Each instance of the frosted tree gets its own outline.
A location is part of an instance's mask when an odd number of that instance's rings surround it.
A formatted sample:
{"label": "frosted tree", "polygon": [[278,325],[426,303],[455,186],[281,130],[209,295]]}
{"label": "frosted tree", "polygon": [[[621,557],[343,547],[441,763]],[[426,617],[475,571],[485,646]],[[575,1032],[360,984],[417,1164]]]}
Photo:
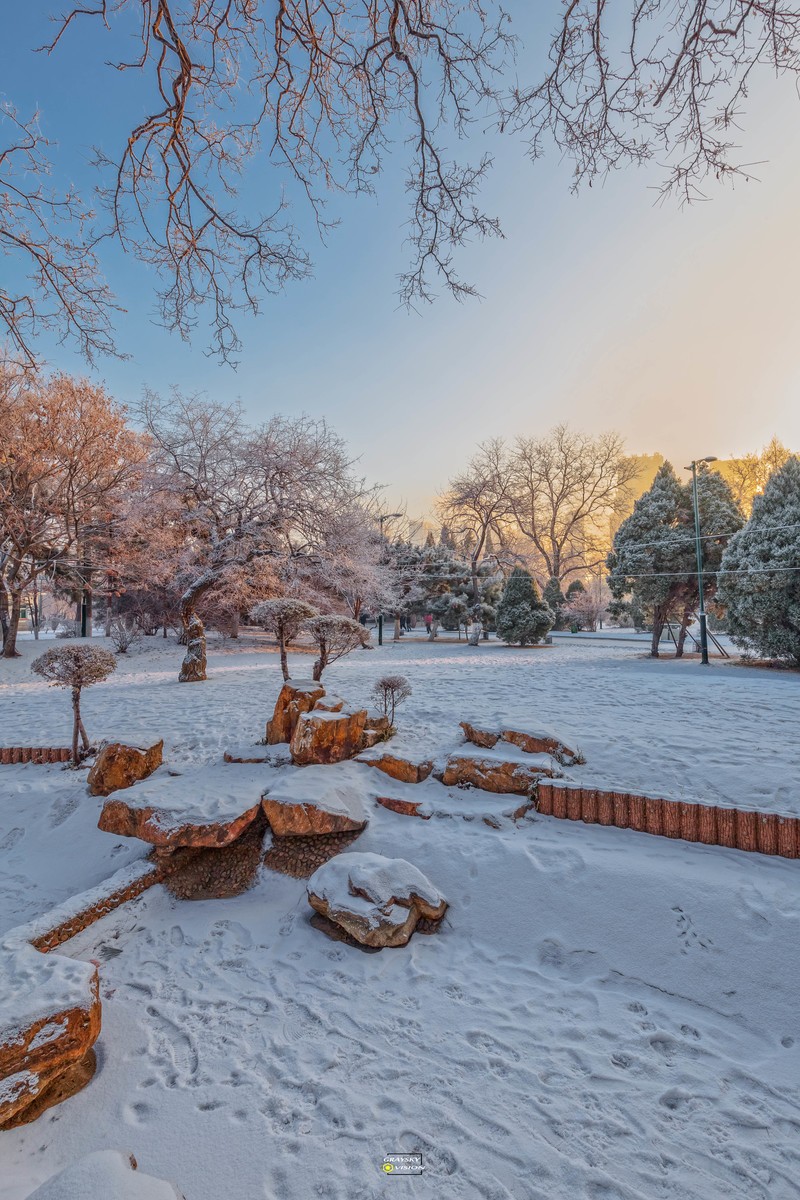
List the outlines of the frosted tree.
{"label": "frosted tree", "polygon": [[250,613],[251,619],[268,631],[275,634],[279,646],[281,668],[284,680],[290,679],[287,650],[289,643],[296,638],[304,622],[319,614],[311,604],[293,597],[284,597],[263,601],[254,606]]}
{"label": "frosted tree", "polygon": [[104,681],[116,669],[117,661],[112,652],[85,644],[51,648],[32,662],[32,670],[55,685],[71,688],[73,713],[72,758],[73,765],[78,766],[80,759],[79,742],[82,741],[84,753],[89,749],[90,743],[82,720],[80,706],[82,688]]}
{"label": "frosted tree", "polygon": [[303,622],[303,629],[310,635],[318,650],[318,656],[314,663],[312,678],[318,682],[328,665],[360,647],[368,647],[370,643],[370,634],[359,622],[345,616],[333,615],[321,615],[309,619]]}
{"label": "frosted tree", "polygon": [[800,564],[800,460],[793,455],[768,480],[761,495],[755,497],[749,522],[730,539],[722,560],[718,599],[727,609],[728,630],[736,643],[762,656],[787,659],[800,665],[800,572],[796,569]]}
{"label": "frosted tree", "polygon": [[517,567],[511,573],[497,608],[496,625],[498,635],[504,642],[523,646],[540,641],[554,625],[554,613],[539,594],[535,582],[527,570]]}

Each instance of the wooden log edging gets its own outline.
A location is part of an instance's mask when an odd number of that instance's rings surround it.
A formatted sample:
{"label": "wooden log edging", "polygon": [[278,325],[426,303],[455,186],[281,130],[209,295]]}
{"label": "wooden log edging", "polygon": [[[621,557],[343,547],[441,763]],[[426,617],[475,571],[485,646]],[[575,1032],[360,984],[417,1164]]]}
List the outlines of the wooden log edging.
{"label": "wooden log edging", "polygon": [[45,747],[17,746],[0,748],[0,765],[17,765],[30,763],[37,764],[45,764],[67,762],[71,760],[71,749],[62,747]]}
{"label": "wooden log edging", "polygon": [[678,800],[627,792],[607,790],[541,777],[536,786],[536,808],[539,813],[569,820],[627,828],[659,836],[796,859],[800,857],[800,816],[747,809],[737,809],[695,801]]}

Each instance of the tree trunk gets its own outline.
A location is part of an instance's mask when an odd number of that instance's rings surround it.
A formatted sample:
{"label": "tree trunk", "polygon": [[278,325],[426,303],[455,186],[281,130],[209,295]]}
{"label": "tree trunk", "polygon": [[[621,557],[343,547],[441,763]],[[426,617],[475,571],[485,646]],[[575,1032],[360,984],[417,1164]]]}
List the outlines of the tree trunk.
{"label": "tree trunk", "polygon": [[197,595],[187,591],[182,599],[180,608],[183,635],[185,639],[186,651],[178,677],[180,682],[191,682],[204,681],[207,677],[206,639],[203,623],[195,609]]}
{"label": "tree trunk", "polygon": [[683,610],[680,629],[676,645],[676,652],[675,657],[680,658],[683,656],[689,620],[691,615],[692,605],[686,605]]}
{"label": "tree trunk", "polygon": [[72,764],[77,767],[80,761],[79,752],[79,738],[82,725],[80,713],[80,688],[72,687],[72,694],[73,721],[72,744]]}
{"label": "tree trunk", "polygon": [[283,678],[285,682],[290,678],[288,664],[288,657],[285,633],[281,628],[278,634],[278,638],[280,654],[280,661]]}
{"label": "tree trunk", "polygon": [[19,657],[20,655],[16,647],[16,643],[20,620],[21,604],[21,593],[15,590],[11,590],[11,605],[9,618],[3,646],[3,658]]}
{"label": "tree trunk", "polygon": [[664,625],[664,617],[660,615],[655,611],[653,619],[653,626],[650,656],[657,658],[659,657],[659,644]]}
{"label": "tree trunk", "polygon": [[399,614],[394,617],[394,628],[393,641],[399,641],[401,637],[400,620]]}

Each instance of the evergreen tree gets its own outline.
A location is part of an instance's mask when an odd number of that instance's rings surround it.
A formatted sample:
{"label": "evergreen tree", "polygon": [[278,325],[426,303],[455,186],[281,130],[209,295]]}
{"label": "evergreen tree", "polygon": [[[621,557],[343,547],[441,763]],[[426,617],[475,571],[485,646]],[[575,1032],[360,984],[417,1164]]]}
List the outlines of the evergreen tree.
{"label": "evergreen tree", "polygon": [[576,596],[585,592],[585,587],[580,579],[573,579],[567,587],[566,598],[567,602],[572,601]]}
{"label": "evergreen tree", "polygon": [[763,656],[788,659],[800,665],[800,571],[781,568],[800,567],[800,460],[793,456],[769,478],[762,494],[754,499],[750,520],[730,541],[722,559],[719,599],[727,608],[728,630],[736,643]]}
{"label": "evergreen tree", "polygon": [[523,646],[536,643],[553,627],[554,614],[549,606],[540,596],[530,572],[516,567],[509,578],[497,608],[496,625],[498,635],[506,642]]}
{"label": "evergreen tree", "polygon": [[551,577],[543,589],[542,598],[550,607],[554,615],[554,629],[564,629],[564,610],[566,599],[561,589],[559,580],[555,577]]}
{"label": "evergreen tree", "polygon": [[428,549],[434,548],[436,544],[433,532],[429,530],[425,542],[425,548]]}
{"label": "evergreen tree", "polygon": [[[624,521],[615,535],[613,549],[607,560],[609,570],[608,583],[617,603],[630,595],[632,607],[647,610],[652,618],[651,655],[658,658],[660,638],[666,621],[674,614],[681,621],[676,654],[682,654],[686,630],[699,600],[691,482],[682,485],[670,463],[665,462],[658,471],[651,487],[635,504],[633,513]],[[698,476],[698,504],[703,541],[704,579],[708,598],[714,595],[717,581],[716,575],[728,537],[742,526],[742,516],[728,485],[718,473],[702,468]]]}

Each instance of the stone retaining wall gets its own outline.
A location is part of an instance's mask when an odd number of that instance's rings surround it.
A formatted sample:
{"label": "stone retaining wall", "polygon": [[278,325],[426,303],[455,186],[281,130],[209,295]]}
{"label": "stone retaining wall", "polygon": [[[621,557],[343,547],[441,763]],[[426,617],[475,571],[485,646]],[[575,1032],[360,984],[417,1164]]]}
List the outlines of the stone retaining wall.
{"label": "stone retaining wall", "polygon": [[71,749],[60,747],[56,748],[48,747],[2,747],[0,751],[0,765],[13,765],[31,763],[38,764],[68,762],[71,758]]}
{"label": "stone retaining wall", "polygon": [[570,820],[614,826],[672,838],[791,858],[800,858],[800,818],[791,815],[730,808],[691,801],[674,800],[626,792],[605,790],[541,778],[536,788],[536,806],[540,813]]}
{"label": "stone retaining wall", "polygon": [[50,928],[30,939],[30,944],[42,952],[51,951],[68,940],[124,903],[135,898],[153,885],[162,881],[168,872],[168,865],[153,862],[151,870],[104,894],[97,895],[97,890],[93,890],[91,902],[84,908],[77,907],[66,919],[61,920]]}

